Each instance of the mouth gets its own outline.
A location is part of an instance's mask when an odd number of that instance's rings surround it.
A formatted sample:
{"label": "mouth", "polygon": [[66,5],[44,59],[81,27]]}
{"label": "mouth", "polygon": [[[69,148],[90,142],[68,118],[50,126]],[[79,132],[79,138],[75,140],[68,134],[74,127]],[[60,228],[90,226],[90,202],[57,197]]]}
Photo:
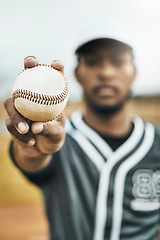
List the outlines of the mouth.
{"label": "mouth", "polygon": [[117,88],[116,88],[112,86],[107,85],[103,85],[101,86],[95,87],[93,92],[94,92],[95,95],[99,97],[104,97],[102,98],[106,97],[104,98],[114,97],[118,92]]}

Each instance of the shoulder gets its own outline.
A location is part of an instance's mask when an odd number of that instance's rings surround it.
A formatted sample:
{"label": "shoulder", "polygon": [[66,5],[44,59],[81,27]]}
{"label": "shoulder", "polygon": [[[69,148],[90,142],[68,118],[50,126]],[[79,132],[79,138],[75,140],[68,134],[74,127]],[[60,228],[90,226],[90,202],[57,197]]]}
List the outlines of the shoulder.
{"label": "shoulder", "polygon": [[152,132],[154,136],[153,140],[154,138],[154,142],[159,142],[160,144],[160,128],[156,127],[153,123],[149,122],[144,122],[144,128],[146,132],[147,128],[148,128],[152,129]]}
{"label": "shoulder", "polygon": [[152,124],[153,123],[146,123],[146,125],[149,124],[152,126],[154,134],[152,147],[150,153],[151,151],[152,155],[158,159],[160,159],[160,129]]}

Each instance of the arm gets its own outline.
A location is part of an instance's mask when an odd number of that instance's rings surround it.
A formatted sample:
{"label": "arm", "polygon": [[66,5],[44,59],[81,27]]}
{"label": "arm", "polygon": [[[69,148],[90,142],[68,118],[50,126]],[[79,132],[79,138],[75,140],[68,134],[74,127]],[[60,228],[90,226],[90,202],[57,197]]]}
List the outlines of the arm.
{"label": "arm", "polygon": [[[32,122],[27,120],[21,115],[17,111],[14,106],[13,99],[9,98],[5,101],[4,105],[8,114],[6,121],[7,128],[10,133],[13,140],[13,145],[12,152],[15,160],[18,166],[25,171],[33,173],[42,170],[48,166],[52,158],[52,154],[58,151],[63,145],[65,138],[65,130],[64,132],[65,118],[63,113],[55,120],[46,123],[38,122]],[[27,68],[36,66],[38,64],[38,60],[36,58],[30,57],[24,60],[24,67]],[[51,66],[63,72],[64,65],[58,61],[56,62],[52,62]]]}

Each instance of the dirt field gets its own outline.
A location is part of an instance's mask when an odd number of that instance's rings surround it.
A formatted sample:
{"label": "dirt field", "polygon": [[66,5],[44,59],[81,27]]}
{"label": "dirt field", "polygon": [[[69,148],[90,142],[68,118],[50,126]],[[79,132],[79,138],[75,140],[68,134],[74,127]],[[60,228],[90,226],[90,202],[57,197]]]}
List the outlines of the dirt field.
{"label": "dirt field", "polygon": [[0,240],[49,240],[49,234],[48,223],[46,219],[44,207],[42,203],[24,204],[20,203],[22,204],[14,204],[0,205]]}
{"label": "dirt field", "polygon": [[15,167],[10,160],[9,156],[8,151],[10,140],[8,137],[0,137],[0,167],[1,171],[0,178],[0,240],[48,240],[49,236],[48,223],[46,218],[42,195],[39,189],[33,185],[29,183]]}

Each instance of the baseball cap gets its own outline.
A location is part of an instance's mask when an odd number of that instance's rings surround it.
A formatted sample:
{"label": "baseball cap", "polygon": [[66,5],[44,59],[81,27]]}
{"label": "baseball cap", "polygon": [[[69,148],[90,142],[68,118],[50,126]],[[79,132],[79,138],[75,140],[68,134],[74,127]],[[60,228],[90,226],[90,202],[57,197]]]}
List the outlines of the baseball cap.
{"label": "baseball cap", "polygon": [[76,42],[75,45],[74,49],[75,53],[84,45],[94,40],[101,39],[110,39],[115,40],[127,45],[132,48],[136,47],[135,46],[135,40],[130,30],[131,29],[129,29],[117,20],[109,19],[108,21],[107,19],[100,22],[96,22],[92,23],[87,26],[84,27],[84,28],[80,33]]}

